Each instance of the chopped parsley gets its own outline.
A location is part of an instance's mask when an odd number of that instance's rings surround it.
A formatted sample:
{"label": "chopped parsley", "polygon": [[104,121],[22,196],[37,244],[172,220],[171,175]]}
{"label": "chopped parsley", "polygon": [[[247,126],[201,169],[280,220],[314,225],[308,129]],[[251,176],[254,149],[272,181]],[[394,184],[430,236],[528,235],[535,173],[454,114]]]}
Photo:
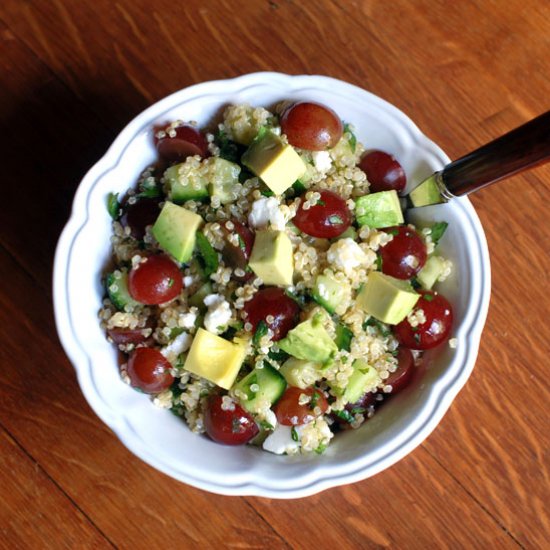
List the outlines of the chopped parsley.
{"label": "chopped parsley", "polygon": [[162,193],[161,187],[156,182],[153,177],[149,177],[142,181],[139,186],[140,192],[137,196],[139,198],[154,198],[161,197]]}
{"label": "chopped parsley", "polygon": [[382,337],[386,337],[391,335],[391,330],[383,323],[377,319],[373,317],[369,317],[363,324],[363,330],[370,326],[375,327],[380,333]]}
{"label": "chopped parsley", "polygon": [[223,159],[227,160],[231,162],[238,163],[240,160],[242,154],[239,145],[231,140],[227,135],[225,131],[219,130],[215,137],[214,142],[218,147],[220,151],[219,156]]}
{"label": "chopped parsley", "polygon": [[259,346],[261,340],[268,332],[268,328],[267,323],[263,320],[261,320],[258,324],[255,332],[253,338],[253,343],[255,346]]}
{"label": "chopped parsley", "polygon": [[108,212],[112,219],[116,221],[120,216],[120,212],[121,208],[120,204],[118,200],[118,193],[109,193],[107,200],[107,208]]}
{"label": "chopped parsley", "polygon": [[353,153],[355,153],[356,149],[357,139],[355,135],[351,129],[351,127],[349,123],[344,123],[344,133],[346,133],[350,135],[348,142]]}
{"label": "chopped parsley", "polygon": [[442,237],[446,230],[448,226],[448,222],[437,222],[432,225],[431,230],[431,238],[434,245],[437,245],[439,241]]}
{"label": "chopped parsley", "polygon": [[322,443],[315,449],[315,453],[320,454],[322,454],[326,449],[328,444]]}
{"label": "chopped parsley", "polygon": [[217,253],[202,232],[196,232],[196,246],[199,258],[198,259],[205,277],[207,277],[216,272],[219,266],[219,261]]}
{"label": "chopped parsley", "polygon": [[264,420],[259,421],[259,423],[262,430],[267,431],[272,431],[275,429],[273,425],[270,423]]}
{"label": "chopped parsley", "polygon": [[425,301],[430,302],[434,299],[435,296],[433,294],[429,293],[426,293],[422,296]]}
{"label": "chopped parsley", "polygon": [[293,190],[294,190],[296,195],[301,195],[307,189],[303,182],[299,179],[297,180],[296,180],[292,186]]}
{"label": "chopped parsley", "polygon": [[352,415],[348,410],[344,409],[342,410],[334,410],[333,412],[336,416],[342,420],[343,420],[348,423],[350,423],[354,420]]}
{"label": "chopped parsley", "polygon": [[293,441],[298,442],[300,441],[299,435],[295,427],[293,426],[291,430],[291,436]]}
{"label": "chopped parsley", "polygon": [[313,410],[316,406],[319,400],[320,396],[318,392],[316,391],[315,390],[312,396],[311,395],[310,405],[310,409]]}

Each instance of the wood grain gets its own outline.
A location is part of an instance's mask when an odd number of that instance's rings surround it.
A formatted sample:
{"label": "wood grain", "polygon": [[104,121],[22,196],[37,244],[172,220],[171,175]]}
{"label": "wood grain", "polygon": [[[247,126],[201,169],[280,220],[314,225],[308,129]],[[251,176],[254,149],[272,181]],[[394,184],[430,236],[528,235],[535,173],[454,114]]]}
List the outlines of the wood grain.
{"label": "wood grain", "polygon": [[550,438],[548,424],[550,335],[549,324],[550,233],[547,199],[550,189],[550,166],[546,165],[471,196],[486,232],[491,256],[493,293],[475,372],[435,432],[420,448],[389,470],[361,483],[330,490],[310,498],[284,502],[255,498],[218,497],[180,484],[135,459],[89,409],[56,337],[51,304],[51,266],[57,237],[69,214],[72,196],[83,174],[99,158],[122,127],[148,104],[186,85],[260,70],[331,75],[368,89],[400,107],[454,159],[550,108],[550,4],[536,0],[463,0],[332,1],[260,0],[249,1],[96,0],[90,3],[73,0],[4,0],[0,8],[0,120],[3,176],[0,209],[0,335],[0,455],[2,478],[0,515],[1,547],[131,547],[328,548],[548,548],[550,521],[546,503],[550,500]]}

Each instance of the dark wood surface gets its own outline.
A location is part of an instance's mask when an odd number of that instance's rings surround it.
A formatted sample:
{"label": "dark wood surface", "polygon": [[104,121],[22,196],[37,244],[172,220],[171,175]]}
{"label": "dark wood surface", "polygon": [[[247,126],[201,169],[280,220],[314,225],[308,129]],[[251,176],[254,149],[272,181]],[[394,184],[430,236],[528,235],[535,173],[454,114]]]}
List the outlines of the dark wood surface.
{"label": "dark wood surface", "polygon": [[549,404],[550,332],[550,237],[549,220],[550,165],[543,166],[471,196],[487,235],[491,255],[493,294],[475,372],[435,432],[423,445],[392,468],[368,480],[299,500],[287,501],[215,496],[176,482],[135,459],[91,411],[78,388],[74,372],[58,342],[52,315],[51,272],[56,240],[70,212],[72,196],[83,175],[132,116],[170,92],[198,82],[262,70],[330,75],[366,88],[404,110],[454,159],[550,108],[550,3],[539,0],[465,1],[424,0],[368,1],[93,0],[3,0],[0,7],[0,95],[2,190],[0,225],[0,332],[2,336],[0,382],[0,547],[11,548],[173,548],[229,547],[234,548],[547,548],[550,540]]}

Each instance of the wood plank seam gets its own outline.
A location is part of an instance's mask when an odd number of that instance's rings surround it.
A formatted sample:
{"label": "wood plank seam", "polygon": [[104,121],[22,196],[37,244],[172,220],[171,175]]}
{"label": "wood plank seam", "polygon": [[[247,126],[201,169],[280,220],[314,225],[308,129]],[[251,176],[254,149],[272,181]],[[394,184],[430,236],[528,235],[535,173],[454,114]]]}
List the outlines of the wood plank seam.
{"label": "wood plank seam", "polygon": [[469,491],[459,480],[458,478],[454,476],[434,454],[424,446],[424,449],[432,458],[465,492],[497,525],[510,537],[513,542],[517,544],[519,548],[525,549],[525,546],[521,544],[507,527],[496,517],[476,498],[474,494]]}
{"label": "wood plank seam", "polygon": [[47,471],[27,450],[11,432],[0,422],[0,428],[6,435],[20,450],[45,477],[48,481],[54,485],[60,493],[62,495],[66,498],[78,513],[87,521],[91,528],[95,530],[111,547],[116,548],[113,542],[109,538],[74,500]]}

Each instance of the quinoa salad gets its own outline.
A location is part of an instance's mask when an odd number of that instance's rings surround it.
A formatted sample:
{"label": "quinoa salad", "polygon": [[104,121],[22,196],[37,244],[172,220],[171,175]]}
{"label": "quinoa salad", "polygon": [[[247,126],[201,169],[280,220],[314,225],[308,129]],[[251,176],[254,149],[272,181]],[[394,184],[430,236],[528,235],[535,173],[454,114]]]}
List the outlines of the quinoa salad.
{"label": "quinoa salad", "polygon": [[327,106],[308,101],[284,102],[270,108],[231,104],[205,129],[190,121],[175,121],[150,129],[159,158],[123,196],[109,194],[107,207],[112,218],[112,258],[104,273],[105,297],[98,317],[109,341],[121,351],[121,380],[149,396],[153,404],[176,414],[192,431],[225,445],[251,444],[275,454],[323,453],[337,432],[359,428],[387,400],[410,384],[425,350],[446,344],[452,346],[452,307],[436,288],[452,272],[452,263],[438,253],[437,245],[448,225],[442,220],[424,228],[407,225],[398,195],[405,189],[406,175],[398,160],[387,151],[368,150],[356,139],[353,121],[344,122]]}

